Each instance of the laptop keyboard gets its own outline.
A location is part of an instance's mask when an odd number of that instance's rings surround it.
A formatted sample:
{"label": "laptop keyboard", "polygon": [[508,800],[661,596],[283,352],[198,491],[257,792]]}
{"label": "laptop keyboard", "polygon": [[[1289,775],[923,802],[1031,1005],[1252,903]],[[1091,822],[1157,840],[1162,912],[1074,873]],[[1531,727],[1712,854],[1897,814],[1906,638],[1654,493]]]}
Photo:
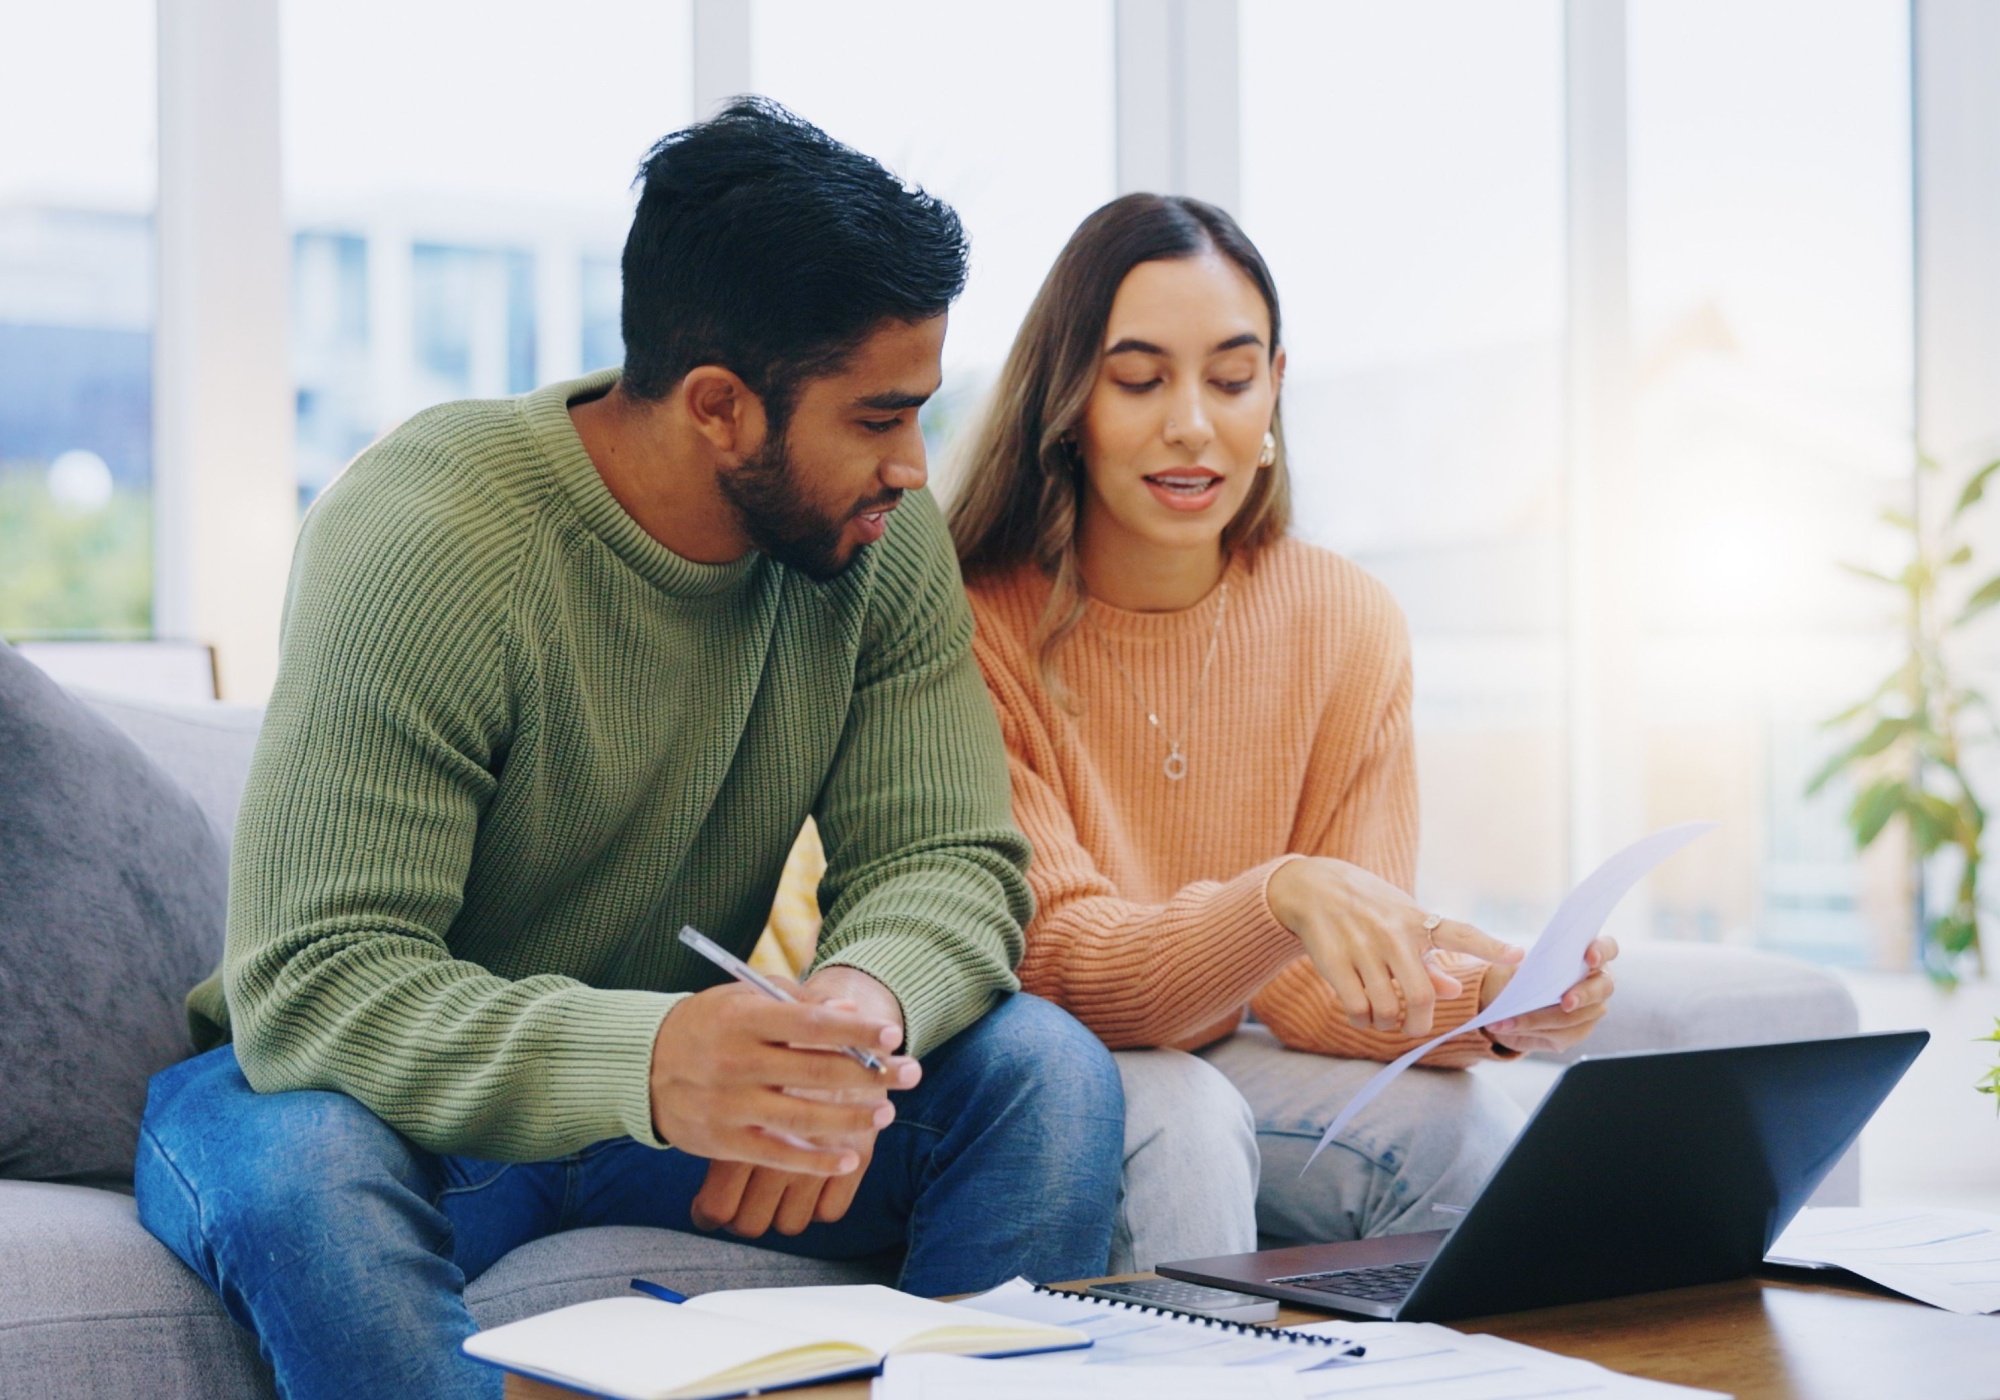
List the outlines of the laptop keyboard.
{"label": "laptop keyboard", "polygon": [[1412,1261],[1392,1265],[1324,1272],[1270,1279],[1270,1283],[1335,1295],[1360,1298],[1387,1304],[1398,1302],[1409,1293],[1427,1266],[1429,1261]]}

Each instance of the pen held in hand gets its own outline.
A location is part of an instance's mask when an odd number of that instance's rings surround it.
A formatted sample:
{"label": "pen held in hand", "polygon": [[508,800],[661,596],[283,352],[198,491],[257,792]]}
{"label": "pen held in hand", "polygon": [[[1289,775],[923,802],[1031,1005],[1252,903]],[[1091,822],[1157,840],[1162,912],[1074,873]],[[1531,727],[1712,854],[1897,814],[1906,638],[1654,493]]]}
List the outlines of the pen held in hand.
{"label": "pen held in hand", "polygon": [[[680,941],[737,980],[753,987],[775,1000],[789,1004],[798,1004],[798,998],[742,961],[691,926],[683,926],[679,934]],[[856,1047],[839,1047],[843,1053],[876,1074],[884,1071],[884,1064],[873,1052]]]}

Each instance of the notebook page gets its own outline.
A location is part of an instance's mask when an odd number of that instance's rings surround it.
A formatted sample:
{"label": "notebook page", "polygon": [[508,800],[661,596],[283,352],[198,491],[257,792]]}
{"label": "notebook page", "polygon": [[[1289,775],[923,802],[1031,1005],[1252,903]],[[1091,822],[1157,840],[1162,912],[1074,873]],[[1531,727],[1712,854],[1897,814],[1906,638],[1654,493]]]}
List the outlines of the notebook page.
{"label": "notebook page", "polygon": [[[826,1375],[870,1367],[877,1358],[860,1346],[827,1344],[797,1329],[724,1317],[688,1315],[683,1308],[648,1298],[620,1297],[573,1305],[475,1334],[462,1345],[468,1355],[506,1368],[623,1400],[650,1400],[700,1388],[706,1394],[746,1389],[750,1380]],[[745,1376],[744,1384],[702,1388],[702,1382],[734,1373]]]}
{"label": "notebook page", "polygon": [[883,1354],[920,1342],[929,1333],[947,1333],[963,1343],[953,1349],[994,1353],[1089,1345],[1089,1337],[1078,1331],[923,1298],[881,1285],[867,1284],[720,1291],[696,1296],[681,1307],[751,1321],[779,1317],[790,1330],[853,1342]]}

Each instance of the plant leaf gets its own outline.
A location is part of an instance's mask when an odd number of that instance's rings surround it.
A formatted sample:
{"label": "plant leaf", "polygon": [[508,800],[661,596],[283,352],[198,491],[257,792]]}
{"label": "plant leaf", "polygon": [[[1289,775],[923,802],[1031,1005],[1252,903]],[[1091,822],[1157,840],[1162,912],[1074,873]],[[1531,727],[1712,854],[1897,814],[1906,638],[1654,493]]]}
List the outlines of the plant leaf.
{"label": "plant leaf", "polygon": [[1963,828],[1964,814],[1955,804],[1933,793],[1921,792],[1910,795],[1905,807],[1911,823],[1911,830],[1922,855],[1929,856],[1945,845],[1957,841]]}
{"label": "plant leaf", "polygon": [[1904,807],[1908,795],[1903,780],[1885,777],[1872,783],[1857,796],[1850,810],[1849,819],[1858,849],[1865,849],[1878,837],[1890,819]]}
{"label": "plant leaf", "polygon": [[1979,937],[1976,920],[1956,911],[1939,917],[1932,922],[1928,931],[1929,940],[1949,958],[1955,959],[1970,949]]}
{"label": "plant leaf", "polygon": [[1928,732],[1929,727],[1922,716],[1885,718],[1881,720],[1859,741],[1853,747],[1853,756],[1857,758],[1871,757],[1884,751],[1899,738],[1906,734],[1917,731]]}
{"label": "plant leaf", "polygon": [[1908,718],[1892,717],[1878,720],[1863,737],[1832,755],[1806,786],[1805,795],[1810,796],[1816,793],[1833,777],[1856,761],[1879,754],[1919,722]]}
{"label": "plant leaf", "polygon": [[1956,519],[1982,498],[1989,478],[2000,468],[2000,458],[1979,468],[1967,481],[1953,510],[1951,518]]}
{"label": "plant leaf", "polygon": [[1959,626],[2000,602],[2000,575],[1996,575],[1982,584],[1969,598],[1952,625]]}
{"label": "plant leaf", "polygon": [[1945,567],[1958,567],[1970,562],[1973,556],[1972,547],[1968,544],[1960,544],[1944,561]]}

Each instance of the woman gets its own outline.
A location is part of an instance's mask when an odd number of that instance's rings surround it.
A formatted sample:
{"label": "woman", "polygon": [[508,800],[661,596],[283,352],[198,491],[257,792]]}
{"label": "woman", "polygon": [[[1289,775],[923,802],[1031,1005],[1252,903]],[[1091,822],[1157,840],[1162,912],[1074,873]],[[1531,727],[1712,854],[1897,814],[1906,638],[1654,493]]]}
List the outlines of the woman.
{"label": "woman", "polygon": [[1408,634],[1388,591],[1352,563],[1287,536],[1289,496],[1278,408],[1285,362],[1276,289],[1261,257],[1226,212],[1191,199],[1138,194],[1117,199],[1084,221],[1056,262],[1015,342],[950,515],[978,626],[975,645],[1010,751],[1016,819],[1036,847],[1030,874],[1038,905],[1020,972],[1025,987],[1068,1008],[1119,1054],[1128,1100],[1126,1200],[1111,1268],[1255,1248],[1257,1235],[1317,1241],[1440,1227],[1475,1192],[1520,1122],[1514,1106],[1461,1068],[1486,1058],[1572,1046],[1603,1013],[1614,945],[1601,939],[1561,1005],[1444,1042],[1353,1125],[1303,1179],[1299,1172],[1328,1120],[1380,1062],[1469,1019],[1503,987],[1521,953],[1463,923],[1430,917],[1413,902],[1417,830]]}

